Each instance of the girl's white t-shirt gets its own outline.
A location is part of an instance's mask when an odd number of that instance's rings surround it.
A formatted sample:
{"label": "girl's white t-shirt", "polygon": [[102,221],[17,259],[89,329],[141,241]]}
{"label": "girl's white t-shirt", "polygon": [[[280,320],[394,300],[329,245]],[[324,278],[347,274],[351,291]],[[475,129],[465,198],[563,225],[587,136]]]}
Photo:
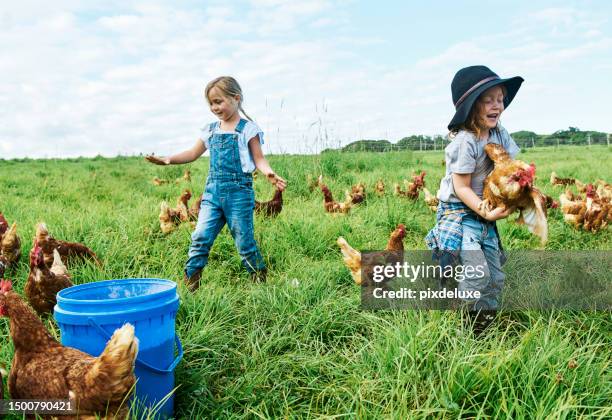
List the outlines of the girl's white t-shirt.
{"label": "girl's white t-shirt", "polygon": [[264,144],[264,137],[263,132],[259,126],[253,121],[247,121],[241,133],[237,133],[234,131],[226,131],[220,130],[218,126],[211,131],[210,128],[211,124],[207,124],[200,129],[200,139],[204,144],[207,149],[209,149],[209,139],[214,133],[221,134],[238,134],[238,143],[242,172],[253,172],[256,168],[248,144],[249,140],[258,135],[261,144]]}

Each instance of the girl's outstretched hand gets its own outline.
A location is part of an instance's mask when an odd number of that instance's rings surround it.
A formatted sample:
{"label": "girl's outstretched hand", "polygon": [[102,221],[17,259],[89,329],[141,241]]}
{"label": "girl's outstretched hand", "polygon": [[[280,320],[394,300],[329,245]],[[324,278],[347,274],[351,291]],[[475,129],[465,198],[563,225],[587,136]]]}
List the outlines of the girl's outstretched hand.
{"label": "girl's outstretched hand", "polygon": [[152,155],[147,155],[146,157],[145,155],[145,160],[151,163],[158,165],[169,165],[170,161],[169,157],[159,157]]}
{"label": "girl's outstretched hand", "polygon": [[286,180],[279,176],[273,172],[270,173],[266,175],[269,182],[275,186],[278,190],[282,191],[286,188],[287,184]]}

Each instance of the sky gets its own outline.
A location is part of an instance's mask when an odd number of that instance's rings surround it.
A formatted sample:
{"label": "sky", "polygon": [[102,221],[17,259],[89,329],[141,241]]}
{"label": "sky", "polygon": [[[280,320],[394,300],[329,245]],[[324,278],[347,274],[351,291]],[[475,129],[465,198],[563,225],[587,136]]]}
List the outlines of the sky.
{"label": "sky", "polygon": [[457,69],[483,63],[504,78],[519,75],[526,79],[514,100],[502,116],[502,123],[509,131],[530,130],[544,135],[570,126],[612,133],[612,113],[607,99],[612,98],[612,2],[606,1],[379,1],[334,0],[166,1],[64,1],[44,2],[23,0],[0,4],[0,158],[136,155],[141,153],[174,154],[192,146],[200,136],[200,128],[215,120],[202,93],[207,82],[220,75],[233,75],[243,87],[245,110],[265,131],[264,153],[313,153],[364,138],[398,140],[411,134],[444,135],[454,112],[449,84]]}

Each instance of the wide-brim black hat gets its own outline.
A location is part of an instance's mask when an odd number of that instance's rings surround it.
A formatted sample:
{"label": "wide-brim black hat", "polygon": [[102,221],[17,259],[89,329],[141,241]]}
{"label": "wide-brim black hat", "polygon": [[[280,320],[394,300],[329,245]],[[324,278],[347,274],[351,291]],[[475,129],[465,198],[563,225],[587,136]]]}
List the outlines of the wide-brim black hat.
{"label": "wide-brim black hat", "polygon": [[492,87],[503,84],[507,90],[504,100],[504,108],[508,107],[519,89],[524,79],[519,76],[505,79],[501,79],[498,75],[485,66],[478,65],[464,68],[458,71],[453,78],[451,85],[452,97],[456,112],[448,126],[449,131],[459,127],[466,121],[475,101],[483,92]]}

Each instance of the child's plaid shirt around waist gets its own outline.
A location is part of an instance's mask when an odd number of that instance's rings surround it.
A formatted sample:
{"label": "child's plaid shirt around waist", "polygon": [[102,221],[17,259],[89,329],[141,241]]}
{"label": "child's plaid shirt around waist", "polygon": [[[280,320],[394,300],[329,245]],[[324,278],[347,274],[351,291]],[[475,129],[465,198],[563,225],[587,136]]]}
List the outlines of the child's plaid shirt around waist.
{"label": "child's plaid shirt around waist", "polygon": [[436,225],[430,230],[425,239],[428,248],[434,251],[434,256],[439,257],[439,252],[449,251],[456,255],[461,248],[463,234],[462,221],[463,217],[470,212],[474,213],[468,206],[461,202],[446,202],[440,201],[438,205],[436,219]]}

